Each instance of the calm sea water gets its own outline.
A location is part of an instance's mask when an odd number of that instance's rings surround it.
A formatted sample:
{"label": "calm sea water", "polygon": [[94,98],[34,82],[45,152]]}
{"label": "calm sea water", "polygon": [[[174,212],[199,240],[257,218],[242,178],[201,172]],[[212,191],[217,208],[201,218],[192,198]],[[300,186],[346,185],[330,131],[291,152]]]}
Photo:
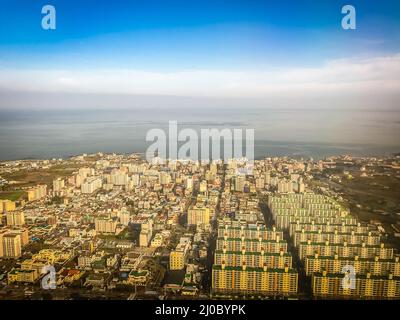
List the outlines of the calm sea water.
{"label": "calm sea water", "polygon": [[385,155],[400,151],[400,111],[315,110],[245,109],[199,109],[193,110],[187,109],[129,109],[90,110],[12,111],[0,111],[0,160],[63,157],[84,153],[105,152],[127,153],[134,152],[144,152],[150,143],[145,142],[146,133],[153,128],[161,128],[167,130],[169,120],[177,120],[179,128],[192,128],[196,130],[203,128],[237,128],[242,129],[251,128],[255,129],[255,157],[276,156],[312,157],[317,159],[332,155],[344,154],[361,155]]}

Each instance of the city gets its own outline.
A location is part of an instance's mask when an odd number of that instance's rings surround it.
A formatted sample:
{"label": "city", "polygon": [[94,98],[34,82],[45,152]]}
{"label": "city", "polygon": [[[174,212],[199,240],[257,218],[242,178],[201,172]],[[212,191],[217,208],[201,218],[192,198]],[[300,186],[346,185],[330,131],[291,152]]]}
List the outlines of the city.
{"label": "city", "polygon": [[254,299],[400,299],[400,264],[399,260],[400,238],[400,155],[385,157],[355,157],[343,155],[320,160],[277,157],[254,160],[252,173],[243,174],[239,169],[246,166],[246,159],[217,160],[206,162],[183,160],[164,161],[156,155],[148,162],[139,154],[114,154],[97,153],[79,155],[64,159],[0,161],[0,299],[115,299],[119,300]]}
{"label": "city", "polygon": [[245,320],[275,317],[297,318],[361,318],[375,311],[384,317],[400,300],[400,1],[396,0],[172,0],[54,0],[38,1],[2,0],[0,14],[0,300],[1,316],[32,318],[36,308],[40,317],[97,318],[97,314],[112,320],[122,317],[150,320],[192,319]]}

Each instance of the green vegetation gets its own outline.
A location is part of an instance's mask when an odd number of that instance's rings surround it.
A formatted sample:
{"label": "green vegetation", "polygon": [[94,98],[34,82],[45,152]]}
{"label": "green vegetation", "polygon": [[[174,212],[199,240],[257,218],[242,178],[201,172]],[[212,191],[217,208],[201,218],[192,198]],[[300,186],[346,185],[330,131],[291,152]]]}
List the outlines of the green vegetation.
{"label": "green vegetation", "polygon": [[51,198],[51,204],[62,204],[63,202],[63,198],[58,196],[55,196]]}
{"label": "green vegetation", "polygon": [[16,172],[10,173],[6,173],[2,174],[2,177],[9,181],[14,181],[18,182],[12,186],[15,187],[29,187],[34,186],[38,184],[46,184],[49,186],[51,186],[54,179],[59,178],[64,178],[70,176],[73,172],[77,171],[85,165],[82,164],[78,165],[69,163],[62,164],[56,165],[48,169],[25,170],[21,170]]}
{"label": "green vegetation", "polygon": [[127,228],[125,228],[117,237],[117,239],[124,240],[128,240],[133,241],[134,239],[134,235],[132,231],[131,231]]}
{"label": "green vegetation", "polygon": [[25,192],[21,190],[16,190],[18,191],[10,191],[0,192],[0,200],[7,200],[7,199],[12,201],[16,201],[20,199],[24,194]]}

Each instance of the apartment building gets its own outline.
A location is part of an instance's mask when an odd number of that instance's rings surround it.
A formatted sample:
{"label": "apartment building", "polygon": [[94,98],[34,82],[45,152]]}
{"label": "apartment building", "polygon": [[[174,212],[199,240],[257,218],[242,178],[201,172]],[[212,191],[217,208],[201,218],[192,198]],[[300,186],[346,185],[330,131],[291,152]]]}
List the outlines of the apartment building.
{"label": "apartment building", "polygon": [[282,295],[293,295],[297,294],[298,288],[298,274],[296,270],[287,267],[283,269],[271,269],[265,266],[261,268],[257,267],[248,267],[244,264],[241,266],[234,267],[223,265],[214,265],[212,268],[212,287],[214,293],[230,293],[249,294]]}
{"label": "apartment building", "polygon": [[354,286],[344,286],[343,283],[345,275],[343,274],[329,274],[326,270],[321,273],[314,273],[312,277],[312,288],[314,296],[321,298],[337,298],[362,299],[400,299],[400,277],[396,277],[391,274],[384,276],[376,276],[369,273],[362,275],[357,275],[354,280]]}

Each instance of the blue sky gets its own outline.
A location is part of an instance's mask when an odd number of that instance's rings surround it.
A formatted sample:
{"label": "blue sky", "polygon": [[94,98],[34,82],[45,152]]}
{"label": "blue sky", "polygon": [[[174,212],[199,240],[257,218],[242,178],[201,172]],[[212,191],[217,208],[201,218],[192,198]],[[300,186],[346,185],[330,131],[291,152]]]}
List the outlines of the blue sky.
{"label": "blue sky", "polygon": [[[138,1],[99,1],[49,0],[45,1],[19,0],[2,0],[0,15],[0,55],[2,66],[36,67],[87,66],[133,67],[139,69],[171,70],[192,68],[222,68],[227,69],[254,68],[288,65],[304,66],[317,65],[329,59],[397,53],[400,46],[400,1],[349,1],[356,7],[358,30],[345,31],[340,28],[342,15],[340,9],[347,1],[254,1],[250,0],[210,1],[206,0],[198,1],[158,1],[154,0]],[[41,28],[41,7],[46,4],[55,5],[57,12],[57,30],[47,31]]]}
{"label": "blue sky", "polygon": [[[225,1],[191,0],[102,1],[52,0],[2,0],[0,15],[0,92],[32,92],[41,91],[76,93],[93,93],[106,92],[120,94],[151,94],[233,96],[238,92],[244,96],[260,96],[270,98],[279,95],[293,94],[293,100],[300,98],[297,93],[308,89],[316,98],[329,91],[334,96],[343,91],[342,79],[350,72],[355,76],[347,81],[348,96],[354,97],[371,88],[391,88],[397,91],[398,79],[394,74],[399,63],[400,43],[400,1],[376,0],[325,1],[289,0],[274,1],[234,0]],[[357,9],[357,29],[344,31],[341,27],[341,7],[350,3]],[[57,30],[41,29],[41,7],[47,4],[53,4],[57,11]],[[322,89],[318,86],[322,79],[331,79]],[[129,83],[137,84],[135,91],[127,88]],[[291,77],[299,82],[287,84]],[[364,86],[354,88],[353,82]],[[370,84],[378,79],[380,83]],[[147,84],[142,86],[141,79]],[[336,91],[332,91],[332,82]]]}

